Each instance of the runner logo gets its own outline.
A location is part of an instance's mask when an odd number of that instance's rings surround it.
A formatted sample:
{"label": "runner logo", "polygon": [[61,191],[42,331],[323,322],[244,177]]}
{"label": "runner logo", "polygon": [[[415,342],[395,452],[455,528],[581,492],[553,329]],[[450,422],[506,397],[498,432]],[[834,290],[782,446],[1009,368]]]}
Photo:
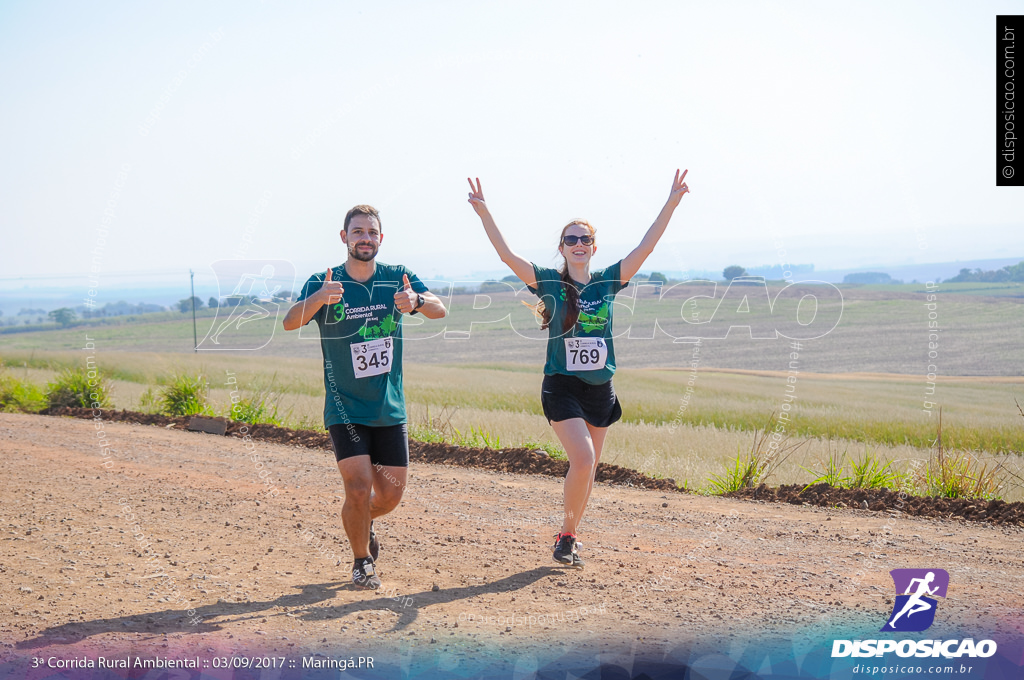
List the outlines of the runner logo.
{"label": "runner logo", "polygon": [[920,632],[930,627],[933,623],[938,601],[929,596],[936,595],[945,599],[949,582],[949,573],[942,569],[895,569],[890,571],[897,593],[891,616],[880,631]]}
{"label": "runner logo", "polygon": [[[937,601],[930,596],[946,597],[949,580],[949,573],[941,569],[894,569],[891,573],[897,593],[892,613],[881,631],[916,632],[924,631],[932,625],[937,607]],[[940,640],[926,639],[901,639],[833,640],[832,658],[851,657],[865,658],[872,657],[881,657],[894,652],[898,657],[937,658],[989,658],[997,652],[997,642],[987,639],[975,642],[973,638]],[[877,673],[878,667],[864,667],[858,666],[853,669],[853,673],[866,672],[865,668]],[[922,673],[919,667],[915,672]]]}
{"label": "runner logo", "polygon": [[214,297],[216,314],[205,336],[200,335],[197,349],[201,351],[222,350],[243,350],[254,351],[265,347],[272,339],[282,307],[290,306],[294,281],[294,268],[291,262],[280,260],[235,259],[214,261],[210,266],[216,276],[218,294]]}

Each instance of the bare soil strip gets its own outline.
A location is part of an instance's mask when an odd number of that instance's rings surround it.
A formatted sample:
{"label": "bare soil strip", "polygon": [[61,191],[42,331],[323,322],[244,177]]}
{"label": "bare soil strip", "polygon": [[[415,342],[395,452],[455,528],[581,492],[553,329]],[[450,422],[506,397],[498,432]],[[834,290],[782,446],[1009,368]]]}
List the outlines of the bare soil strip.
{"label": "bare soil strip", "polygon": [[[6,494],[0,508],[0,639],[9,655],[125,653],[176,656],[257,650],[277,654],[432,655],[440,668],[493,661],[485,655],[499,649],[508,666],[539,650],[575,650],[604,658],[640,647],[654,651],[696,640],[709,641],[847,637],[851,631],[877,631],[891,612],[893,567],[944,568],[952,575],[931,634],[938,637],[1024,630],[1020,527],[978,522],[956,522],[884,512],[766,503],[598,483],[581,530],[586,570],[562,570],[551,559],[552,536],[560,521],[561,481],[555,477],[413,462],[403,505],[380,521],[382,592],[352,591],[349,581],[350,556],[340,519],[343,496],[333,456],[324,450],[125,423],[33,415],[0,414],[0,469]],[[110,466],[103,467],[98,432],[111,446]],[[266,470],[278,494],[267,493]]]}

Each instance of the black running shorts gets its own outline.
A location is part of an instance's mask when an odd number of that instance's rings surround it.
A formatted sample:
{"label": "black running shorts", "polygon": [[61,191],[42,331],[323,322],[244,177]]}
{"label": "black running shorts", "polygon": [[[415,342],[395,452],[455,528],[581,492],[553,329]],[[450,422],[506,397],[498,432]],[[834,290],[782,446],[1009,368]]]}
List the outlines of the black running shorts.
{"label": "black running shorts", "polygon": [[368,455],[373,465],[400,467],[409,467],[409,453],[407,425],[403,423],[394,426],[374,427],[356,424],[336,424],[328,427],[337,461],[355,456]]}
{"label": "black running shorts", "polygon": [[556,374],[545,375],[542,385],[542,405],[544,414],[549,422],[558,422],[574,418],[581,418],[590,425],[597,427],[607,427],[621,418],[622,413],[620,404],[614,392],[612,381],[597,385],[592,385],[572,376]]}

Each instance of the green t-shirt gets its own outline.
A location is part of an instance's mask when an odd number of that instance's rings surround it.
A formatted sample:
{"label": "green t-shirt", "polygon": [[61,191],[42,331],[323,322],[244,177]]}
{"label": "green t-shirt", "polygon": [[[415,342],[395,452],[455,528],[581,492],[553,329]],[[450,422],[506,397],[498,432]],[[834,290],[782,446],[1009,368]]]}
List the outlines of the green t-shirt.
{"label": "green t-shirt", "polygon": [[[312,318],[318,324],[324,361],[324,380],[326,392],[324,415],[325,426],[352,423],[377,427],[390,426],[407,422],[402,379],[402,315],[395,310],[394,293],[403,286],[403,275],[408,274],[412,289],[419,294],[428,290],[415,275],[403,266],[376,262],[375,274],[365,282],[354,281],[341,266],[332,268],[332,280],[340,281],[344,286],[343,301],[334,305],[323,305]],[[324,272],[311,276],[302,289],[298,301],[304,300],[322,287],[325,276]]]}
{"label": "green t-shirt", "polygon": [[612,336],[612,302],[616,294],[629,284],[620,280],[621,261],[606,268],[592,272],[590,282],[586,285],[573,281],[579,293],[580,314],[577,323],[567,334],[562,332],[565,315],[565,288],[558,270],[533,265],[537,285],[529,289],[543,299],[546,306],[553,311],[548,331],[547,356],[544,371],[547,375],[560,374],[574,376],[590,384],[602,384],[610,381],[615,370],[615,360]]}

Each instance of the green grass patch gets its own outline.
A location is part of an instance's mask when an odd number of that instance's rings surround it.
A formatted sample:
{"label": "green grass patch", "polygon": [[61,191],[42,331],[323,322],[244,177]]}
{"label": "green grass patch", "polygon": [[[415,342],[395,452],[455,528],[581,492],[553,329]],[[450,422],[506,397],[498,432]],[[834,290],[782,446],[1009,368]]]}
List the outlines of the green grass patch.
{"label": "green grass patch", "polygon": [[499,436],[481,427],[471,426],[468,431],[462,431],[453,425],[452,420],[458,408],[444,405],[432,413],[429,405],[426,410],[426,415],[417,422],[407,424],[410,437],[419,441],[427,443],[444,443],[477,448],[501,449],[502,444]]}
{"label": "green grass patch", "polygon": [[803,468],[806,472],[817,475],[805,488],[822,483],[838,488],[847,486],[850,479],[845,473],[846,449],[841,452],[829,439],[825,455],[818,461],[820,469],[816,470],[807,468]]}
{"label": "green grass patch", "polygon": [[544,452],[551,458],[559,460],[568,460],[567,454],[560,445],[550,442],[539,442],[528,440],[522,443],[522,447],[537,451],[539,450]]}
{"label": "green grass patch", "polygon": [[851,462],[851,472],[848,483],[850,488],[871,489],[887,488],[892,489],[899,489],[904,481],[904,476],[892,468],[893,461],[883,461],[871,452],[867,450],[860,459]]}
{"label": "green grass patch", "polygon": [[263,423],[284,427],[287,419],[281,416],[280,412],[281,393],[275,389],[276,373],[266,383],[256,382],[251,389],[245,391],[244,396],[239,392],[232,392],[232,398],[231,405],[226,415],[233,420],[253,424]]}
{"label": "green grass patch", "polygon": [[140,396],[137,403],[136,410],[144,413],[157,414],[162,412],[162,403],[159,393],[151,387],[147,387],[145,391]]}
{"label": "green grass patch", "polygon": [[46,388],[46,399],[50,407],[108,408],[112,406],[111,387],[110,381],[105,373],[95,368],[64,368]]}
{"label": "green grass patch", "polygon": [[836,488],[865,489],[874,489],[887,488],[895,490],[906,487],[910,480],[906,474],[897,472],[892,466],[893,461],[883,461],[868,448],[858,460],[850,461],[847,468],[847,449],[840,452],[837,444],[831,439],[827,441],[825,455],[819,458],[817,469],[802,468],[807,472],[816,476],[804,489],[822,482]]}
{"label": "green grass patch", "polygon": [[708,481],[708,488],[710,493],[716,495],[722,495],[746,488],[753,488],[759,484],[762,476],[758,459],[755,457],[738,452],[737,457],[731,462],[726,464],[724,473],[720,475],[713,475]]}
{"label": "green grass patch", "polygon": [[0,369],[0,411],[7,412],[33,413],[44,409],[47,405],[46,395],[38,386],[26,380],[21,380]]}
{"label": "green grass patch", "polygon": [[739,450],[735,459],[726,463],[724,473],[720,475],[712,475],[708,481],[707,492],[716,495],[726,494],[746,488],[753,488],[767,481],[778,468],[791,456],[807,443],[806,441],[794,441],[791,436],[781,434],[777,427],[778,421],[774,411],[760,429],[754,431],[752,444],[747,452]]}
{"label": "green grass patch", "polygon": [[205,376],[200,373],[193,374],[181,373],[175,373],[160,392],[160,413],[170,416],[205,415],[213,416],[214,412],[209,403],[209,385]]}
{"label": "green grass patch", "polygon": [[941,447],[924,468],[918,480],[918,487],[927,495],[953,499],[958,498],[979,498],[988,500],[1000,498],[1008,473],[1001,463],[981,460],[969,452],[960,450],[954,451],[945,451]]}

